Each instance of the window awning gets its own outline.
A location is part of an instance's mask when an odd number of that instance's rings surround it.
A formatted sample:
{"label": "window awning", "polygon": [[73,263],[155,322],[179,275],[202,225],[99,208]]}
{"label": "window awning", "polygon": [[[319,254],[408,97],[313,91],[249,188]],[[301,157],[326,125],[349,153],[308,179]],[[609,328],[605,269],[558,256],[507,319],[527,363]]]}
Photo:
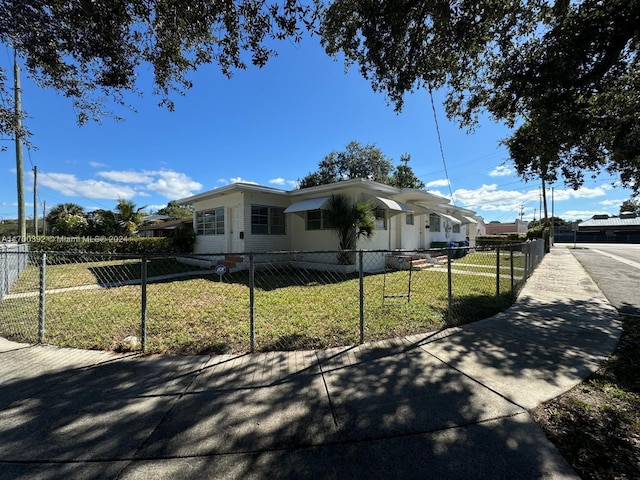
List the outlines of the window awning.
{"label": "window awning", "polygon": [[473,217],[465,216],[464,215],[464,219],[466,220],[465,224],[467,222],[472,224],[476,224],[479,223],[478,220],[474,219]]}
{"label": "window awning", "polygon": [[375,197],[375,200],[384,207],[391,210],[402,212],[412,213],[413,209],[407,205],[403,203],[390,199],[382,197]]}
{"label": "window awning", "polygon": [[461,220],[458,219],[450,215],[439,212],[436,212],[437,215],[444,218],[449,220],[452,224],[458,224],[458,225],[462,224]]}
{"label": "window awning", "polygon": [[283,213],[293,213],[321,209],[326,203],[330,197],[319,197],[317,198],[308,199],[295,202],[285,209]]}

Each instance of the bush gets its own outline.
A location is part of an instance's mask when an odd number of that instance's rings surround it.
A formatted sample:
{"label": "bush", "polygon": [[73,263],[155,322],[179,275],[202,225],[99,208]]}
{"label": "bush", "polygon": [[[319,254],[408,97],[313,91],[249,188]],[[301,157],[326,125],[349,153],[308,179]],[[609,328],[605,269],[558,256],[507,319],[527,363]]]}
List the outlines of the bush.
{"label": "bush", "polygon": [[492,247],[510,245],[523,243],[527,238],[527,236],[523,234],[519,234],[511,233],[513,234],[501,235],[484,235],[476,237],[476,247],[480,248],[485,247]]}
{"label": "bush", "polygon": [[114,236],[110,237],[62,237],[48,236],[29,239],[28,243],[30,251],[35,252],[60,252],[83,253],[128,254],[139,255],[145,253],[149,254],[174,253],[174,246],[171,238],[161,237],[154,238]]}

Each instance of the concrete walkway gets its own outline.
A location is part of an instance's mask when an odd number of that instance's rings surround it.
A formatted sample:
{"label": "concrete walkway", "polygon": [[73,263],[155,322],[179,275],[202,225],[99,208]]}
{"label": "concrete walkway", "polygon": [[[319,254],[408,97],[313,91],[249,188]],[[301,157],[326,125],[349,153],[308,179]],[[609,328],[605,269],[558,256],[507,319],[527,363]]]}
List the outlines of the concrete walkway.
{"label": "concrete walkway", "polygon": [[578,478],[529,417],[528,410],[581,382],[605,360],[615,348],[621,328],[617,314],[569,251],[559,246],[542,260],[511,309],[486,320],[440,332],[327,351],[285,352],[235,356],[166,357],[125,355],[19,344],[0,339],[0,479],[116,478],[133,479],[168,478],[208,479],[212,478],[373,479],[563,479]]}

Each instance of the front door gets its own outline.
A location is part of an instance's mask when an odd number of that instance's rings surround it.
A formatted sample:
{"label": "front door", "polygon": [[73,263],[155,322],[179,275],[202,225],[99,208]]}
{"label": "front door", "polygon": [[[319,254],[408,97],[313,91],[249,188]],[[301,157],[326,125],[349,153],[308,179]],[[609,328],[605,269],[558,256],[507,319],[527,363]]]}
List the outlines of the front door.
{"label": "front door", "polygon": [[230,229],[228,249],[229,247],[229,253],[242,253],[244,247],[244,243],[240,237],[242,230],[240,214],[240,206],[229,207],[229,223]]}

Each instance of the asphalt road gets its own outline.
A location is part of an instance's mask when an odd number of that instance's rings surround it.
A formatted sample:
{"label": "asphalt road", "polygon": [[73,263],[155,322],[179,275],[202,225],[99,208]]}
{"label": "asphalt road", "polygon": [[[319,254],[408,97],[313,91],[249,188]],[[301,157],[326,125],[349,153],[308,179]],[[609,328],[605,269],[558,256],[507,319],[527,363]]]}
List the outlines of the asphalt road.
{"label": "asphalt road", "polygon": [[[573,244],[567,244],[574,255],[587,271],[610,302],[622,314],[640,316],[640,245],[634,244],[578,244],[574,250]],[[563,244],[556,244],[557,247]]]}

